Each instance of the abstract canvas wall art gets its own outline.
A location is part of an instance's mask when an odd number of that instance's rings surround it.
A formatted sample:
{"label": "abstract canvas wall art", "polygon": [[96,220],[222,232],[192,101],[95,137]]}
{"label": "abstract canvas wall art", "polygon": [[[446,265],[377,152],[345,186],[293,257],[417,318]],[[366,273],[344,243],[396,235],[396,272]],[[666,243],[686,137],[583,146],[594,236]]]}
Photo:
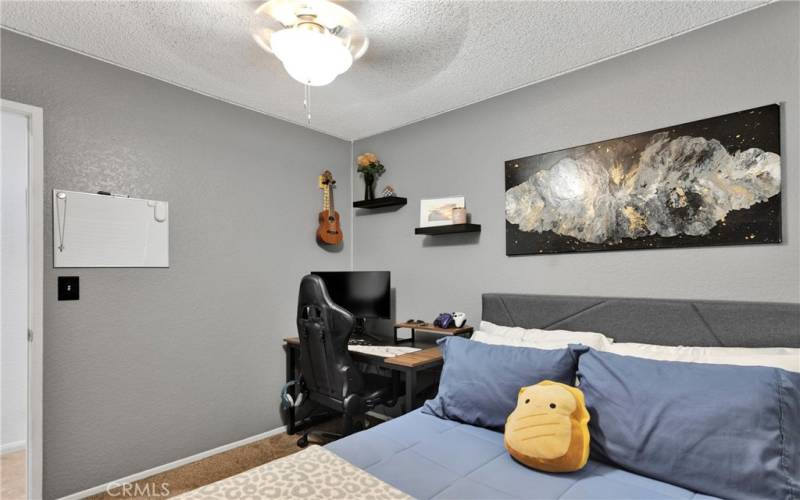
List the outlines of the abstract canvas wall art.
{"label": "abstract canvas wall art", "polygon": [[505,167],[506,255],[771,243],[781,242],[781,195],[780,106],[775,104],[610,140],[507,161]]}

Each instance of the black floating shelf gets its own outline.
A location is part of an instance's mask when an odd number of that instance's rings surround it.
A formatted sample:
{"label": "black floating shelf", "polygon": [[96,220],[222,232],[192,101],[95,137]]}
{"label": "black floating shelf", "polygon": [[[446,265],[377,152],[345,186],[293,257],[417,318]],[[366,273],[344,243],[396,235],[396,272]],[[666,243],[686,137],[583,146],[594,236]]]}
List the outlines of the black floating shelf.
{"label": "black floating shelf", "polygon": [[394,206],[402,206],[407,204],[407,198],[394,196],[390,197],[383,197],[370,200],[364,200],[353,202],[353,208],[371,209]]}
{"label": "black floating shelf", "polygon": [[415,228],[415,234],[430,235],[455,234],[456,233],[466,233],[481,232],[481,224],[473,224],[457,224],[428,227],[421,227]]}

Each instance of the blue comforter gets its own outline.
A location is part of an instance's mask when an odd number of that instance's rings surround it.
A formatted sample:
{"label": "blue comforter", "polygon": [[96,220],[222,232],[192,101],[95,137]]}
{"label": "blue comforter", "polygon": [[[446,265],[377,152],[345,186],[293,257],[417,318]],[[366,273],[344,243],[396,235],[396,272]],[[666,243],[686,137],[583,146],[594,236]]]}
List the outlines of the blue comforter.
{"label": "blue comforter", "polygon": [[485,429],[442,419],[417,411],[329,444],[327,448],[346,460],[414,497],[422,499],[593,499],[707,499],[711,497],[599,463],[591,461],[579,472],[563,474],[550,474],[529,469],[512,460],[504,448],[502,434]]}

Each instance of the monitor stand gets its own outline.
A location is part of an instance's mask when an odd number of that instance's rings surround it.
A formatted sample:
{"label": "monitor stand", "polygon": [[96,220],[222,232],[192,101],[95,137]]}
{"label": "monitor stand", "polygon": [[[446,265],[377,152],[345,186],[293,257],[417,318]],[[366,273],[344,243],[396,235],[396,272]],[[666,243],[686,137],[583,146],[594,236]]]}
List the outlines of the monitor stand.
{"label": "monitor stand", "polygon": [[357,317],[356,319],[352,337],[356,337],[369,339],[377,342],[381,342],[381,339],[367,332],[366,325],[366,318],[361,317]]}

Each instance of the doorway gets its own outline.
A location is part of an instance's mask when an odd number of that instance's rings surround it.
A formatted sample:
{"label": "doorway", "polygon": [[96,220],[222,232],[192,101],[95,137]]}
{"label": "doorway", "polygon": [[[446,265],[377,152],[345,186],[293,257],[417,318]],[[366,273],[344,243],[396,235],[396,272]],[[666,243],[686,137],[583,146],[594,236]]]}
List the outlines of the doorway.
{"label": "doorway", "polygon": [[0,186],[0,387],[2,394],[0,405],[0,477],[2,498],[42,498],[42,371],[43,227],[43,109],[2,99]]}

